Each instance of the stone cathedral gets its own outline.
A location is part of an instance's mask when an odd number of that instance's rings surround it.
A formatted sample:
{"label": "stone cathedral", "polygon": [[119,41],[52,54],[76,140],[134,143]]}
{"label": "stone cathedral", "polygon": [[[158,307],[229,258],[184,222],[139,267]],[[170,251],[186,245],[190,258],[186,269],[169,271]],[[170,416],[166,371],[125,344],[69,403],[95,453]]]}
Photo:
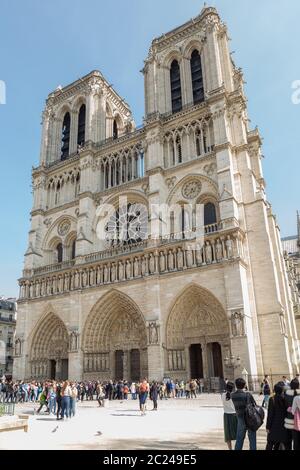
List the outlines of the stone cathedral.
{"label": "stone cathedral", "polygon": [[[276,220],[266,196],[261,161],[261,139],[258,129],[250,129],[242,70],[236,67],[231,57],[227,29],[214,8],[205,7],[197,17],[153,40],[143,68],[145,87],[145,115],[143,126],[136,127],[129,105],[118,94],[99,71],[94,71],[65,87],[59,87],[48,96],[43,114],[40,165],[32,170],[33,202],[28,245],[20,287],[14,362],[14,379],[124,379],[136,381],[142,377],[160,380],[167,376],[178,379],[232,377],[247,373],[252,381],[263,374],[290,375],[299,372],[300,326],[295,315],[295,299],[291,293]],[[120,227],[141,219],[136,225],[148,225],[150,218],[135,209],[151,205],[166,205],[182,209],[171,214],[169,236],[145,237],[127,233],[118,239],[109,236],[109,226]],[[185,212],[185,206],[192,207],[203,206],[204,243],[191,249],[183,230],[188,226],[193,229],[194,218]],[[101,209],[107,203],[116,210],[106,227],[107,237],[101,240],[97,232]],[[158,225],[167,222],[156,213]]]}

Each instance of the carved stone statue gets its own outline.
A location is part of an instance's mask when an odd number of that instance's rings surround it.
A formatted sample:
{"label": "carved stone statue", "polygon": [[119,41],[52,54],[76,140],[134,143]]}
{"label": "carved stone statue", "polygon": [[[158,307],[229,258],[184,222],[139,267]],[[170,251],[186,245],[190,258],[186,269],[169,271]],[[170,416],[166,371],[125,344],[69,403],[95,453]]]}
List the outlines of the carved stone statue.
{"label": "carved stone statue", "polygon": [[131,279],[131,264],[129,260],[127,260],[126,263],[126,279]]}
{"label": "carved stone statue", "polygon": [[74,288],[77,289],[79,288],[79,273],[80,272],[76,271],[74,279]]}
{"label": "carved stone statue", "polygon": [[244,334],[244,319],[243,314],[239,312],[236,312],[232,314],[231,322],[232,324],[232,333],[234,337],[243,336]]}
{"label": "carved stone statue", "polygon": [[159,265],[160,263],[160,272],[164,272],[166,267],[165,264],[165,256],[163,252],[160,252]]}
{"label": "carved stone statue", "polygon": [[150,274],[154,273],[155,269],[155,260],[151,252],[149,259],[149,268]]}
{"label": "carved stone statue", "polygon": [[120,281],[124,279],[124,266],[122,261],[119,261],[118,265],[119,279]]}
{"label": "carved stone statue", "polygon": [[104,283],[107,283],[108,281],[108,268],[106,264],[104,267],[104,272],[103,270],[104,276]]}
{"label": "carved stone statue", "polygon": [[179,248],[178,247],[177,258],[177,266],[178,270],[184,269],[183,268],[183,253],[181,249]]}
{"label": "carved stone statue", "polygon": [[147,258],[143,257],[141,263],[141,272],[142,276],[145,276],[146,274],[146,259]]}
{"label": "carved stone statue", "polygon": [[196,262],[198,266],[202,264],[202,248],[201,250],[200,245],[197,244],[196,250],[195,253],[196,258]]}
{"label": "carved stone statue", "polygon": [[193,253],[191,249],[187,249],[186,252],[186,259],[187,267],[189,267],[189,268],[193,266]]}
{"label": "carved stone statue", "polygon": [[114,262],[111,267],[111,280],[113,283],[116,279],[116,267]]}
{"label": "carved stone statue", "polygon": [[82,286],[85,287],[87,286],[87,273],[85,269],[82,274]]}
{"label": "carved stone statue", "polygon": [[22,342],[20,338],[18,338],[17,340],[16,338],[15,345],[15,355],[17,356],[21,356],[22,352]]}
{"label": "carved stone statue", "polygon": [[222,245],[219,239],[218,238],[216,245],[215,244],[216,255],[216,259],[218,262],[222,260],[223,256],[222,249]]}
{"label": "carved stone statue", "polygon": [[232,259],[233,257],[233,242],[230,237],[231,236],[227,236],[226,242],[225,242],[227,253],[227,255],[228,259]]}
{"label": "carved stone statue", "polygon": [[172,250],[169,250],[168,257],[168,268],[170,271],[174,270],[174,256]]}
{"label": "carved stone statue", "polygon": [[205,245],[205,254],[206,262],[207,264],[211,264],[212,262],[212,249],[210,243],[207,241]]}
{"label": "carved stone statue", "polygon": [[158,339],[159,341],[158,334],[158,327],[156,323],[157,322],[151,322],[149,325],[149,344],[158,344]]}
{"label": "carved stone statue", "polygon": [[138,277],[139,275],[139,262],[138,258],[135,258],[134,261],[134,277]]}

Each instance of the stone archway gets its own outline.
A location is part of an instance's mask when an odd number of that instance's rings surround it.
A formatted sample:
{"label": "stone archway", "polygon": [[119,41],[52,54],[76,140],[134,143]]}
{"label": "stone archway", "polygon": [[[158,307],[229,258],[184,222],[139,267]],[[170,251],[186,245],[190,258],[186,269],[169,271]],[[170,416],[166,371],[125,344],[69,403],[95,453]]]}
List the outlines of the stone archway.
{"label": "stone archway", "polygon": [[49,379],[55,379],[59,380],[68,378],[68,332],[66,327],[62,320],[56,315],[50,312],[38,325],[32,339],[30,358],[31,376],[36,379],[40,380]]}
{"label": "stone archway", "polygon": [[83,366],[84,376],[87,379],[96,378],[102,380],[115,379],[138,380],[143,376],[147,376],[148,367],[147,352],[147,335],[145,322],[139,309],[135,303],[126,295],[115,290],[102,297],[92,310],[87,320],[83,335],[83,342],[84,362]]}
{"label": "stone archway", "polygon": [[172,376],[190,378],[202,378],[211,380],[223,377],[224,361],[224,349],[227,349],[230,341],[229,323],[225,312],[222,306],[212,293],[205,289],[196,285],[192,285],[184,290],[172,306],[167,322],[166,329],[166,347],[167,351],[166,364],[167,373]]}

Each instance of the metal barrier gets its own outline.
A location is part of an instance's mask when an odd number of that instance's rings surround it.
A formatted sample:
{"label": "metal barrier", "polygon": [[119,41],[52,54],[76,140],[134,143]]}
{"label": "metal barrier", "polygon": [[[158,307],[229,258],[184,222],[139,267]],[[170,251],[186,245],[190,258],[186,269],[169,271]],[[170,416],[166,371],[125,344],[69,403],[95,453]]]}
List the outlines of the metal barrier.
{"label": "metal barrier", "polygon": [[13,416],[15,411],[15,403],[0,403],[0,417],[3,416]]}

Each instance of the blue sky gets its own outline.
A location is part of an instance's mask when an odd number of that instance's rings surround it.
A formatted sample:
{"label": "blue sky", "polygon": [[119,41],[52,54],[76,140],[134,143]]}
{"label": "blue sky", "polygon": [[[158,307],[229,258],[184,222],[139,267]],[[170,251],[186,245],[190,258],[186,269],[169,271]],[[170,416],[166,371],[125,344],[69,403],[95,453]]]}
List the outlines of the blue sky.
{"label": "blue sky", "polygon": [[[100,69],[107,79],[131,106],[137,124],[141,124],[144,113],[144,96],[142,68],[152,39],[197,15],[203,7],[203,1],[189,0],[115,0],[111,2],[99,0],[25,0],[0,0],[0,80],[5,80],[7,92],[7,105],[0,105],[1,169],[0,202],[1,215],[0,244],[0,295],[13,296],[18,294],[17,280],[23,269],[23,255],[27,247],[27,234],[30,227],[29,214],[31,207],[31,168],[38,163],[41,129],[40,124],[42,111],[47,94],[60,84],[66,85],[94,69]],[[263,154],[267,158],[263,161],[264,173],[267,183],[267,194],[280,223],[282,236],[296,233],[296,210],[300,209],[299,166],[300,133],[299,129],[300,107],[291,103],[292,82],[300,79],[299,47],[300,43],[300,0],[216,0],[209,5],[216,6],[229,29],[234,60],[244,70],[251,126],[258,125],[264,138]]]}

